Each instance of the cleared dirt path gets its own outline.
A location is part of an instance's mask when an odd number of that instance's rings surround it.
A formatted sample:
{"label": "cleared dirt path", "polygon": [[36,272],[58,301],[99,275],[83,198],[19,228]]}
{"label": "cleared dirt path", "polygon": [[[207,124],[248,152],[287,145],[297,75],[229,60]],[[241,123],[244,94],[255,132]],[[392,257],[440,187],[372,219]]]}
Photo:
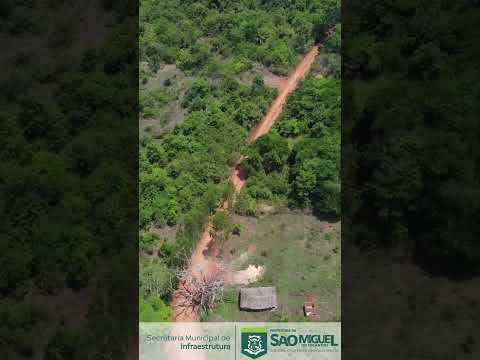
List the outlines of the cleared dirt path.
{"label": "cleared dirt path", "polygon": [[[172,301],[172,321],[193,322],[198,321],[198,315],[194,309],[181,306],[184,302],[180,290],[192,285],[188,278],[193,278],[201,276],[214,276],[219,270],[215,261],[209,259],[203,254],[207,251],[212,239],[210,233],[213,228],[211,221],[206,227],[204,232],[193,253],[188,266],[188,275],[186,279],[180,283],[179,288],[174,294]],[[249,134],[246,141],[249,144],[268,132],[272,128],[282,111],[288,97],[296,88],[300,82],[309,71],[319,51],[319,46],[314,46],[302,59],[297,65],[281,88],[277,96],[272,103],[269,109],[261,121]],[[246,182],[246,177],[244,172],[241,167],[241,162],[245,159],[241,157],[230,171],[230,182],[233,184],[236,194],[239,194]],[[225,203],[220,207],[227,210],[228,204]]]}
{"label": "cleared dirt path", "polygon": [[278,117],[281,113],[288,97],[297,87],[299,83],[309,71],[319,51],[319,46],[314,46],[303,58],[288,77],[285,83],[281,88],[276,98],[275,98],[266,114],[262,120],[250,133],[247,138],[247,143],[251,143],[261,136],[266,134],[273,126]]}

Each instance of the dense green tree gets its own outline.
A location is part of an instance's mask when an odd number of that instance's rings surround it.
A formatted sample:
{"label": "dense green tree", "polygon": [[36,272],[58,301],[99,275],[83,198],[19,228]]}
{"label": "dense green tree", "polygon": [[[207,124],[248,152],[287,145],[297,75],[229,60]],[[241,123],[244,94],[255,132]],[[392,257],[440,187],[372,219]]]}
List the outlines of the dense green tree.
{"label": "dense green tree", "polygon": [[[340,20],[340,8],[338,0],[320,1],[269,1],[255,0],[247,2],[233,2],[201,0],[193,3],[176,0],[167,0],[160,3],[154,0],[141,0],[140,5],[140,49],[141,59],[148,61],[152,69],[157,69],[161,62],[176,63],[181,69],[191,72],[202,72],[209,62],[231,56],[237,56],[269,66],[276,72],[286,73],[296,60],[296,53],[304,51],[313,44],[315,38],[319,38],[329,29]],[[219,69],[211,68],[213,72]]]}
{"label": "dense green tree", "polygon": [[[478,7],[466,1],[423,4],[419,6],[406,2],[396,4],[375,2],[355,4],[350,10],[351,22],[343,44],[345,86],[344,91],[352,100],[345,109],[349,120],[344,132],[344,147],[349,150],[344,162],[346,185],[344,189],[345,199],[349,204],[344,213],[351,224],[349,238],[362,246],[383,246],[390,249],[398,247],[409,251],[428,268],[436,271],[467,274],[478,273],[480,261],[480,250],[478,239],[479,188],[477,167],[479,151],[476,135],[478,131],[478,108],[474,100],[480,91],[477,79],[478,44],[470,40],[477,36],[476,24],[479,17]],[[411,21],[404,22],[406,13],[411,15]],[[390,16],[371,16],[385,12]]]}
{"label": "dense green tree", "polygon": [[236,210],[242,213],[255,213],[253,200],[286,201],[292,206],[312,208],[317,214],[338,217],[340,213],[341,192],[340,183],[340,83],[332,78],[307,78],[289,99],[275,130],[260,138],[244,152],[246,156],[243,166],[248,176],[247,189],[239,198]]}
{"label": "dense green tree", "polygon": [[278,126],[279,132],[285,136],[295,136],[295,132],[305,133],[314,137],[320,137],[327,128],[340,129],[340,89],[339,82],[331,78],[317,79],[311,78],[304,81],[301,87],[293,94],[289,100]]}
{"label": "dense green tree", "polygon": [[140,296],[139,303],[139,322],[167,322],[171,320],[171,307],[161,299],[154,296],[150,296],[146,298]]}
{"label": "dense green tree", "polygon": [[296,202],[303,206],[313,206],[316,211],[339,216],[340,212],[340,133],[333,133],[318,139],[305,139],[295,145],[294,152],[294,164],[292,168],[291,176],[293,181],[292,186],[292,195]]}
{"label": "dense green tree", "polygon": [[252,175],[259,171],[263,171],[266,173],[270,173],[276,171],[280,171],[283,167],[289,155],[289,149],[287,141],[275,132],[271,132],[258,139],[252,147],[248,148],[246,155],[247,158],[244,164],[244,167],[248,174]]}

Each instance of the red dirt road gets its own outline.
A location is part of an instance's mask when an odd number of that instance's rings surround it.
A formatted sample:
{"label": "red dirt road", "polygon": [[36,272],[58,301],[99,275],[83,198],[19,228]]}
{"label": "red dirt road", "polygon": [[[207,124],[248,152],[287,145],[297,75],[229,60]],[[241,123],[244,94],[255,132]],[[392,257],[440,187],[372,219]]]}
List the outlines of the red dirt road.
{"label": "red dirt road", "polygon": [[[319,51],[319,46],[314,46],[303,58],[294,69],[280,90],[278,95],[274,100],[269,109],[261,121],[249,134],[246,141],[249,144],[268,132],[272,128],[282,111],[288,97],[296,88],[300,82],[309,71]],[[188,266],[188,274],[192,277],[196,277],[202,274],[213,274],[218,270],[215,262],[208,259],[204,254],[207,250],[212,239],[210,233],[213,227],[211,221],[206,227],[204,232],[193,253]],[[172,301],[172,320],[182,322],[193,322],[198,321],[198,314],[192,309],[187,309],[180,305],[183,301],[181,293],[177,290],[174,294]],[[239,194],[246,182],[246,177],[244,172],[241,167],[241,162],[245,159],[241,157],[230,171],[230,181],[233,185],[236,194]],[[191,285],[187,279],[179,284],[179,288]],[[226,209],[229,205],[224,203],[221,208]]]}
{"label": "red dirt road", "polygon": [[319,46],[314,46],[297,65],[288,78],[284,86],[281,88],[279,93],[271,105],[268,111],[262,120],[250,133],[247,138],[247,143],[251,143],[261,136],[266,134],[273,126],[278,117],[281,113],[288,97],[297,87],[299,83],[309,71],[319,51]]}

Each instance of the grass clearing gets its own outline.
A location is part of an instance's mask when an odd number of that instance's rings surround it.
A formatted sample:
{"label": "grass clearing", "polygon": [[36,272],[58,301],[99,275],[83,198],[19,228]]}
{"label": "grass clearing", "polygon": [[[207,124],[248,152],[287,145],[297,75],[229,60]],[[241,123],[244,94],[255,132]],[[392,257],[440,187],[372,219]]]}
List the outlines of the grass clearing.
{"label": "grass clearing", "polygon": [[[312,215],[296,211],[288,211],[283,213],[272,215],[253,221],[245,221],[245,217],[237,217],[234,221],[243,225],[241,236],[232,236],[226,244],[224,252],[238,257],[254,245],[257,251],[240,268],[245,269],[249,264],[266,266],[265,278],[249,286],[275,286],[277,291],[278,308],[274,311],[258,312],[247,312],[238,310],[238,294],[239,286],[230,286],[226,290],[223,302],[204,319],[208,321],[306,321],[302,311],[307,294],[315,299],[321,321],[340,321],[341,267],[341,228],[339,222],[331,223],[317,219]],[[247,223],[251,228],[245,228]]]}

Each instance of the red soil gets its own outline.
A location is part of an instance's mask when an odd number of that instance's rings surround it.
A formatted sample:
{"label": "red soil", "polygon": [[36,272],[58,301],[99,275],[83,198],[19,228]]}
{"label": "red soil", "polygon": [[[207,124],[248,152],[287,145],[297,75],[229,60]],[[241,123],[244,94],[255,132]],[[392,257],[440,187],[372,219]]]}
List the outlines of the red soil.
{"label": "red soil", "polygon": [[287,80],[287,77],[279,76],[274,74],[268,70],[264,70],[262,74],[265,84],[266,85],[270,87],[275,88],[279,91],[284,87]]}
{"label": "red soil", "polygon": [[[304,57],[289,76],[285,83],[279,90],[279,94],[274,100],[268,111],[259,124],[250,133],[247,138],[247,144],[250,144],[261,136],[266,134],[272,128],[282,111],[284,105],[290,93],[294,91],[302,79],[309,71],[319,51],[319,46],[314,46]],[[191,257],[188,269],[189,275],[193,277],[203,274],[213,274],[217,269],[216,263],[206,258],[204,254],[208,248],[212,239],[210,233],[213,227],[211,221],[207,226]],[[172,315],[173,321],[190,322],[198,321],[198,315],[193,309],[189,309],[179,306],[182,302],[181,294],[178,290],[173,296],[172,305]],[[246,183],[246,177],[244,172],[241,167],[241,162],[245,159],[241,157],[230,171],[230,181],[233,185],[237,195]],[[179,288],[189,286],[188,281],[184,281],[179,284]],[[224,203],[221,208],[228,209],[228,203]]]}
{"label": "red soil", "polygon": [[250,244],[247,250],[248,257],[249,256],[253,256],[257,253],[256,252],[257,249],[255,244]]}
{"label": "red soil", "polygon": [[304,57],[289,76],[284,85],[270,107],[268,111],[260,123],[252,130],[247,138],[247,143],[250,143],[254,141],[259,137],[267,133],[271,129],[281,112],[289,94],[295,90],[301,80],[309,71],[315,59],[318,54],[319,48],[318,46],[314,46]]}

